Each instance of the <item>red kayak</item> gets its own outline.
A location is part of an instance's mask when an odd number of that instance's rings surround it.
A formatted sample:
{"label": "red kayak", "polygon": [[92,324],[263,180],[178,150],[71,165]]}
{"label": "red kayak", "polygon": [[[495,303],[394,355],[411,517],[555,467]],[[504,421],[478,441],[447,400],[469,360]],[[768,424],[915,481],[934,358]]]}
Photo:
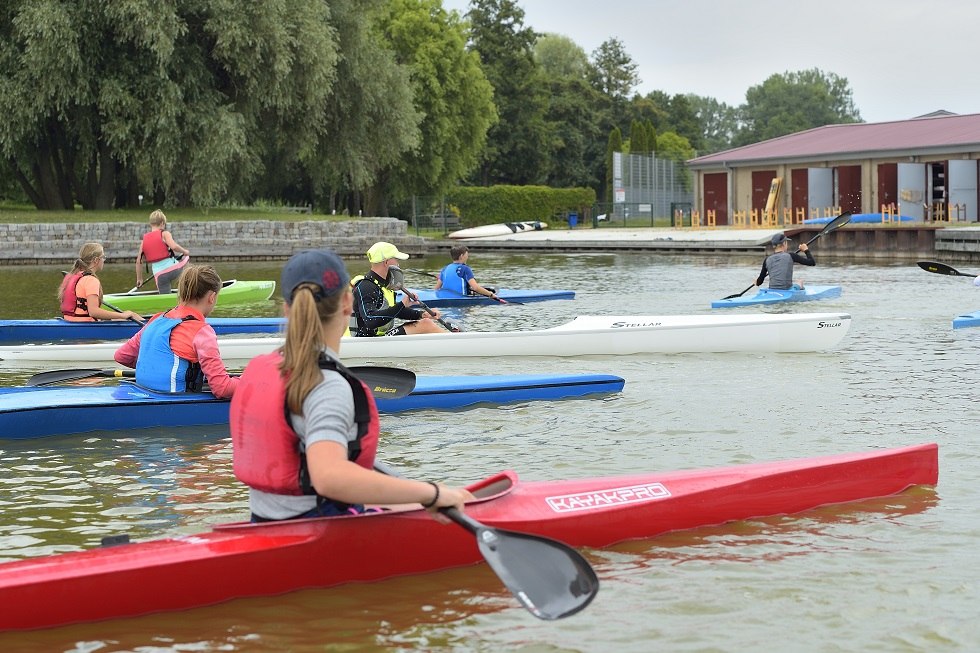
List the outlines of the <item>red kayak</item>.
{"label": "red kayak", "polygon": [[[280,594],[308,588],[378,580],[472,564],[482,560],[474,536],[458,526],[437,524],[424,510],[409,508],[380,513],[257,524],[219,525],[209,532],[0,564],[0,629],[30,629],[198,607],[244,597]],[[914,485],[934,485],[938,479],[938,447],[934,443],[904,448],[721,468],[550,482],[521,482],[508,470],[469,486],[479,500],[467,505],[467,514],[490,526],[554,538],[577,547],[602,547],[626,540],[647,538],[670,531],[770,515],[795,513],[824,505],[892,495]]]}

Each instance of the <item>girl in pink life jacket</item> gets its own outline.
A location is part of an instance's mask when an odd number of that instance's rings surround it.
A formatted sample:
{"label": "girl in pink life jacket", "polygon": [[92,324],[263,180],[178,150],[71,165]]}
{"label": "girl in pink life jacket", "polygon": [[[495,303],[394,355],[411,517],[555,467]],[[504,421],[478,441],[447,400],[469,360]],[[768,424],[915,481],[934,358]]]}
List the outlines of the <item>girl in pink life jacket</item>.
{"label": "girl in pink life jacket", "polygon": [[67,321],[132,320],[142,323],[144,318],[130,310],[119,312],[108,310],[101,307],[102,297],[102,286],[96,274],[103,269],[106,259],[102,245],[98,243],[85,243],[82,247],[72,269],[63,279],[59,288],[58,297],[63,318]]}
{"label": "girl in pink life jacket", "polygon": [[229,375],[221,358],[217,338],[213,328],[205,321],[215,307],[218,294],[222,287],[222,281],[212,266],[187,265],[178,285],[179,302],[177,306],[154,316],[146,325],[115,352],[114,360],[122,365],[136,369],[136,383],[159,392],[178,392],[200,391],[205,381],[214,397],[231,398],[240,379]]}
{"label": "girl in pink life jacket", "polygon": [[372,469],[377,442],[377,411],[368,389],[339,363],[339,348],[353,307],[349,278],[342,260],[332,251],[323,249],[298,252],[284,266],[281,279],[287,322],[284,345],[280,351],[253,359],[245,369],[231,403],[230,420],[235,475],[249,486],[250,506],[253,522],[363,512],[363,504],[422,504],[438,521],[449,523],[436,509],[443,507],[460,507],[473,497],[469,491],[436,483],[387,476]]}
{"label": "girl in pink life jacket", "polygon": [[154,277],[158,292],[162,294],[170,293],[173,282],[178,279],[189,260],[189,250],[176,243],[170,232],[166,230],[167,218],[161,210],[154,210],[149,217],[150,231],[144,235],[140,243],[136,257],[136,287],[143,285],[143,259],[149,264]]}

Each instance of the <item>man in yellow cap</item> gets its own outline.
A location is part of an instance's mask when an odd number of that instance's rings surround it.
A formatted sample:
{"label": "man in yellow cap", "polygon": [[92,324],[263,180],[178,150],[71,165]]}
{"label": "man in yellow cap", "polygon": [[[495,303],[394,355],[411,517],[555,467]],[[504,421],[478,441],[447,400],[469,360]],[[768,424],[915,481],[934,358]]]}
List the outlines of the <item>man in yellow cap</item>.
{"label": "man in yellow cap", "polygon": [[[395,289],[391,288],[393,273],[401,273],[397,263],[410,257],[400,252],[395,245],[383,241],[373,244],[366,253],[371,266],[370,271],[351,280],[354,301],[350,330],[352,335],[365,337],[386,336],[440,332],[440,326],[421,309],[411,307],[418,304],[404,292],[401,302],[395,302]],[[407,321],[398,326],[393,326],[396,319]],[[441,317],[438,310],[431,309],[435,318]]]}

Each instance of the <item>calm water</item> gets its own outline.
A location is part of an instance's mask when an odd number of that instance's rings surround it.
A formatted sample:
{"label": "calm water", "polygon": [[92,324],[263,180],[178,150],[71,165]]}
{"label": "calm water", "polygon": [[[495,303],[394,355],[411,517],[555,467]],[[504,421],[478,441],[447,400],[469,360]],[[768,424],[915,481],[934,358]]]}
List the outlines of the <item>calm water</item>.
{"label": "calm water", "polygon": [[[514,468],[526,479],[548,479],[715,466],[855,451],[934,441],[940,444],[940,483],[896,497],[678,533],[586,553],[602,578],[602,591],[587,611],[556,624],[536,620],[518,606],[485,565],[391,581],[234,602],[212,608],[0,637],[0,647],[9,650],[78,651],[320,651],[324,650],[565,651],[969,651],[980,641],[980,577],[975,552],[980,532],[980,462],[975,452],[978,411],[974,401],[980,329],[950,330],[951,317],[980,307],[980,292],[967,279],[929,275],[913,265],[869,266],[825,263],[800,273],[811,284],[841,283],[845,292],[840,299],[781,308],[796,311],[845,310],[854,316],[851,332],[835,351],[801,355],[687,355],[521,360],[468,359],[416,361],[419,373],[609,372],[627,378],[625,392],[615,397],[383,417],[383,458],[421,477],[465,483],[502,468]],[[226,429],[185,432],[154,431],[0,444],[0,559],[7,560],[92,547],[105,535],[126,532],[135,540],[201,531],[214,523],[245,518],[246,493],[232,478]],[[529,329],[556,325],[581,314],[706,314],[710,300],[744,289],[757,273],[755,259],[662,258],[649,255],[476,255],[471,258],[480,282],[505,287],[573,288],[575,301],[478,308],[450,315],[468,329]],[[58,283],[58,268],[3,268],[0,318],[53,314],[54,300],[33,290]],[[278,278],[278,265],[217,265],[224,278]],[[109,291],[132,287],[132,266],[119,264],[101,275]],[[0,367],[0,383],[21,383],[31,372]],[[271,301],[250,314],[275,314],[279,307]],[[410,262],[434,271],[440,260]]]}

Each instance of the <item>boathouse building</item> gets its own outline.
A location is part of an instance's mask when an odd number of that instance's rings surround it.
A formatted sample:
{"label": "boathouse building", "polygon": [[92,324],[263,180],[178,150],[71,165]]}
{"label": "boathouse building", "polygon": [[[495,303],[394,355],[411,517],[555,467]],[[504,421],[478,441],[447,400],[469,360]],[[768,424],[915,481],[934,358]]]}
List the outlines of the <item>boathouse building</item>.
{"label": "boathouse building", "polygon": [[947,220],[954,222],[977,222],[980,202],[978,160],[980,156],[980,114],[958,115],[942,111],[903,121],[828,125],[688,160],[687,166],[695,175],[695,208],[717,226],[742,223],[746,215],[761,215],[767,208],[778,213],[780,222],[800,223],[805,217],[824,216],[829,209],[859,213],[880,213],[885,206],[916,221]]}

